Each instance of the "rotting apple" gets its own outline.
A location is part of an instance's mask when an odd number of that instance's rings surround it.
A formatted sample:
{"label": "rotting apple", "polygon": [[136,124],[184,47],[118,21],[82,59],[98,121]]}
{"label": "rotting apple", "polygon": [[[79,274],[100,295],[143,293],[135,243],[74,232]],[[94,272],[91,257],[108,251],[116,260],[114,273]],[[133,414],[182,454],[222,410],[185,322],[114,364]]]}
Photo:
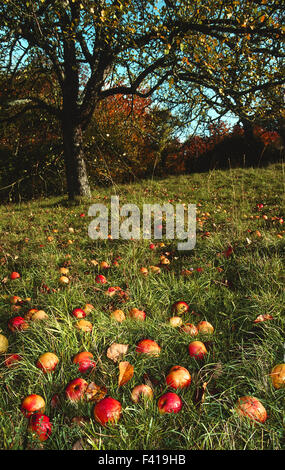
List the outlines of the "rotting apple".
{"label": "rotting apple", "polygon": [[136,352],[140,354],[146,354],[154,356],[159,356],[160,352],[161,352],[161,348],[154,340],[148,339],[143,339],[137,344],[136,348]]}
{"label": "rotting apple", "polygon": [[175,389],[188,387],[191,383],[191,374],[185,367],[178,365],[171,367],[166,377],[166,381],[167,385]]}
{"label": "rotting apple", "polygon": [[181,399],[176,393],[172,392],[167,392],[161,396],[158,401],[158,407],[159,411],[161,414],[168,413],[177,413],[181,410],[182,406],[182,401]]}
{"label": "rotting apple", "polygon": [[247,417],[252,420],[257,422],[264,423],[267,418],[267,414],[266,410],[259,400],[252,396],[244,396],[239,398],[237,402],[236,409],[238,415],[243,417]]}
{"label": "rotting apple", "polygon": [[27,417],[30,417],[32,414],[37,413],[44,413],[45,409],[45,401],[40,395],[36,394],[31,394],[26,397],[23,400],[21,404],[21,410],[23,414]]}
{"label": "rotting apple", "polygon": [[10,368],[18,364],[22,359],[22,357],[18,354],[15,353],[7,355],[4,362],[6,367]]}
{"label": "rotting apple", "polygon": [[190,356],[195,358],[196,359],[202,359],[206,356],[207,352],[207,350],[203,342],[198,341],[194,341],[190,343],[188,347],[188,351]]}
{"label": "rotting apple", "polygon": [[37,310],[37,311],[33,313],[31,317],[31,321],[36,321],[47,320],[49,318],[47,314],[44,310]]}
{"label": "rotting apple", "polygon": [[95,282],[99,284],[103,284],[107,283],[107,280],[105,276],[101,274],[97,275],[95,278]]}
{"label": "rotting apple", "polygon": [[77,378],[68,383],[65,390],[66,399],[67,397],[70,401],[75,402],[79,401],[83,399],[85,395],[85,392],[88,386],[88,382],[81,378]]}
{"label": "rotting apple", "polygon": [[93,324],[87,320],[81,319],[75,325],[76,328],[81,331],[87,332],[91,332],[93,327]]}
{"label": "rotting apple", "polygon": [[83,373],[87,373],[96,368],[96,364],[94,360],[93,361],[94,357],[92,353],[87,351],[82,351],[74,356],[73,361],[74,364],[78,364],[78,368],[79,372]]}
{"label": "rotting apple", "polygon": [[196,326],[194,324],[190,323],[184,323],[186,324],[182,325],[181,330],[186,333],[190,335],[191,336],[197,336],[198,334],[198,330]]}
{"label": "rotting apple", "polygon": [[276,389],[284,388],[285,386],[285,363],[281,363],[274,366],[270,374],[271,379],[273,387]]}
{"label": "rotting apple", "polygon": [[111,397],[105,397],[97,403],[94,407],[94,417],[97,422],[105,427],[108,424],[114,424],[118,422],[121,416],[122,412],[122,408],[121,403],[117,400]]}
{"label": "rotting apple", "polygon": [[131,399],[134,403],[138,403],[141,399],[149,400],[153,398],[153,392],[152,388],[148,385],[144,384],[141,384],[134,387],[131,394]]}
{"label": "rotting apple", "polygon": [[49,352],[46,352],[39,357],[36,363],[36,367],[40,369],[45,373],[52,372],[54,371],[59,361],[59,359],[57,355],[53,353]]}
{"label": "rotting apple", "polygon": [[28,431],[33,433],[42,442],[46,441],[50,436],[52,432],[52,425],[50,421],[50,418],[46,415],[37,413],[39,414],[30,415],[28,427]]}
{"label": "rotting apple", "polygon": [[83,309],[86,314],[87,315],[91,313],[95,308],[92,304],[86,303],[84,307],[83,308]]}

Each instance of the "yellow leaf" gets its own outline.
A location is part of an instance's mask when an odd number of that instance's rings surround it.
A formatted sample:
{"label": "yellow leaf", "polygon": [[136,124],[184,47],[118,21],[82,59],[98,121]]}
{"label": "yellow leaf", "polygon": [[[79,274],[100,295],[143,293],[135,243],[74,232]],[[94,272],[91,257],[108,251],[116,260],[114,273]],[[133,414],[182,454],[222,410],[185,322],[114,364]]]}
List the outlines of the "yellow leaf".
{"label": "yellow leaf", "polygon": [[125,384],[130,381],[133,376],[134,372],[134,368],[129,362],[125,361],[119,363],[119,374],[118,385],[119,387],[124,385]]}

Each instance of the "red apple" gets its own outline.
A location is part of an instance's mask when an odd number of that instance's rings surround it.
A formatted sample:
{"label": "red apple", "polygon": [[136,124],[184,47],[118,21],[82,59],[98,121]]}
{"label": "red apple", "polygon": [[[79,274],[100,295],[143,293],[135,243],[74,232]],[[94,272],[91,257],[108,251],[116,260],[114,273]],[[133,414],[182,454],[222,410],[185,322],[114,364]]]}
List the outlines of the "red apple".
{"label": "red apple", "polygon": [[22,301],[21,297],[14,295],[15,296],[11,296],[10,299],[10,303],[15,305],[15,304],[19,303],[23,302]]}
{"label": "red apple", "polygon": [[74,364],[78,364],[78,368],[79,372],[84,373],[90,372],[90,371],[96,367],[96,363],[93,359],[93,354],[87,351],[84,351],[79,353],[74,356],[73,361]]}
{"label": "red apple", "polygon": [[136,348],[136,352],[140,354],[148,354],[154,356],[159,356],[161,349],[161,348],[155,341],[148,339],[143,339],[138,343]]}
{"label": "red apple", "polygon": [[237,413],[241,416],[245,416],[249,418],[254,421],[259,421],[257,422],[263,423],[266,421],[267,417],[267,413],[264,407],[258,399],[252,396],[244,396],[240,398],[239,397],[236,408]]}
{"label": "red apple", "polygon": [[191,376],[188,370],[182,366],[176,365],[171,368],[167,376],[166,377],[166,381],[167,385],[175,389],[188,387],[191,383]]}
{"label": "red apple", "polygon": [[178,315],[182,315],[188,311],[189,310],[189,306],[186,302],[182,301],[178,301],[173,304],[171,309],[173,313],[177,314]]}
{"label": "red apple", "polygon": [[189,344],[188,349],[189,355],[197,359],[203,359],[206,354],[207,354],[207,350],[204,344],[205,343],[203,343],[199,341],[194,341]]}
{"label": "red apple", "polygon": [[100,284],[104,284],[107,283],[107,280],[105,276],[103,275],[97,275],[95,279],[95,282]]}
{"label": "red apple", "polygon": [[146,399],[152,399],[153,397],[153,392],[151,387],[145,384],[140,384],[133,388],[131,395],[131,399],[134,403],[138,403],[140,400],[142,396]]}
{"label": "red apple", "polygon": [[130,318],[142,321],[144,321],[146,317],[146,313],[144,311],[140,310],[137,308],[132,308],[129,312],[129,314]]}
{"label": "red apple", "polygon": [[44,399],[40,396],[36,394],[31,394],[24,398],[21,404],[21,410],[23,414],[27,417],[29,417],[33,414],[36,413],[44,413],[45,409],[45,403]]}
{"label": "red apple", "polygon": [[38,359],[36,363],[36,367],[40,369],[45,373],[51,372],[54,371],[59,361],[59,359],[56,354],[49,352],[42,354]]}
{"label": "red apple", "polygon": [[75,308],[74,310],[73,308],[72,315],[76,318],[82,318],[86,317],[86,313],[83,309],[79,308]]}
{"label": "red apple", "polygon": [[13,280],[17,279],[21,277],[19,273],[17,272],[12,272],[10,275],[10,279]]}
{"label": "red apple", "polygon": [[16,354],[11,354],[7,356],[6,357],[4,362],[6,366],[6,367],[10,368],[17,364],[18,362],[22,360],[22,357],[20,355]]}
{"label": "red apple", "polygon": [[160,397],[158,401],[158,407],[159,411],[161,414],[168,413],[177,413],[181,410],[182,406],[182,401],[181,399],[176,393],[172,392],[167,392]]}
{"label": "red apple", "polygon": [[121,416],[122,411],[122,407],[120,402],[115,399],[111,397],[106,397],[101,400],[95,405],[94,410],[94,417],[96,421],[100,424],[104,426],[109,423],[112,424],[118,422]]}
{"label": "red apple", "polygon": [[283,363],[284,364],[279,364],[273,367],[273,368],[270,375],[273,387],[276,389],[284,388],[285,386],[285,364]]}
{"label": "red apple", "polygon": [[29,327],[28,323],[26,322],[24,318],[20,316],[17,316],[10,319],[9,319],[8,323],[8,327],[12,332],[21,331],[28,329]]}
{"label": "red apple", "polygon": [[70,400],[75,402],[78,401],[82,400],[84,398],[85,392],[88,386],[88,384],[84,379],[80,378],[76,378],[70,382],[69,383],[66,387],[65,392],[66,397]]}
{"label": "red apple", "polygon": [[214,327],[209,322],[205,321],[200,321],[197,325],[198,332],[202,334],[213,334],[214,330]]}
{"label": "red apple", "polygon": [[29,421],[28,430],[33,433],[38,437],[41,442],[45,441],[50,437],[52,430],[52,425],[50,421],[49,417],[43,414],[35,414],[30,417]]}

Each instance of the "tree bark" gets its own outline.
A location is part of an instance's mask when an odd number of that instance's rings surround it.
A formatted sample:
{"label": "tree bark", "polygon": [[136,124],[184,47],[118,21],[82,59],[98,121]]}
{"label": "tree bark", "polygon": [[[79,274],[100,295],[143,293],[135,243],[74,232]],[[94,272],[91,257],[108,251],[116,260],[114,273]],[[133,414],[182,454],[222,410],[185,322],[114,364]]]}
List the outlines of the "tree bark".
{"label": "tree bark", "polygon": [[68,198],[73,201],[76,196],[91,198],[91,192],[88,179],[83,149],[83,133],[80,125],[72,125],[67,118],[62,124],[64,151],[64,158],[66,173]]}

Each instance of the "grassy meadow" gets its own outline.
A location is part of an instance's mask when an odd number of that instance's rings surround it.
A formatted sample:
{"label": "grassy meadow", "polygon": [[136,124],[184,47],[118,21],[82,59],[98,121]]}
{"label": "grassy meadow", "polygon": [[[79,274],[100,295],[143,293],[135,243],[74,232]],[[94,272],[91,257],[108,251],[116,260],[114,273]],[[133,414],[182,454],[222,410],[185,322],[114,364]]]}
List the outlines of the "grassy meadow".
{"label": "grassy meadow", "polygon": [[[284,167],[279,163],[260,169],[236,169],[142,181],[93,190],[93,202],[109,205],[111,195],[119,195],[121,205],[130,202],[142,207],[144,203],[197,204],[197,240],[195,249],[187,252],[177,252],[177,240],[91,240],[88,235],[88,227],[92,219],[88,215],[89,203],[71,204],[64,198],[57,197],[1,206],[0,275],[0,333],[9,339],[8,351],[0,356],[0,449],[12,450],[42,449],[51,450],[69,450],[76,448],[91,450],[277,450],[284,449],[284,389],[274,389],[269,375],[274,365],[285,362],[284,315],[284,200]],[[108,395],[120,401],[122,408],[121,418],[116,425],[101,426],[93,417],[95,401],[84,399],[73,403],[65,397],[65,388],[77,376],[106,389]],[[187,302],[190,310],[182,316],[183,324],[206,320],[214,326],[214,333],[194,337],[206,345],[208,354],[201,360],[188,356],[188,344],[195,339],[180,328],[169,324],[172,304],[180,300]],[[179,413],[160,414],[157,404],[159,397],[167,391],[166,376],[173,365],[182,365],[191,373],[191,385],[175,391],[182,399],[183,407]],[[52,422],[52,435],[43,443],[28,430],[28,420],[21,411],[21,401],[30,394],[39,394],[46,402],[45,413]],[[262,424],[238,415],[235,409],[237,400],[247,394],[259,399],[267,411],[267,420]],[[45,311],[49,318],[39,321],[27,320],[28,329],[11,332],[7,322],[14,316],[25,316],[31,308]],[[90,373],[83,375],[72,361],[75,354],[85,350],[93,353],[96,366]],[[85,332],[76,328],[77,319],[72,316],[72,310],[88,304],[95,306],[85,319],[92,323],[92,332]],[[36,365],[39,356],[46,352],[54,352],[60,360],[54,372],[45,374]],[[147,383],[153,388],[154,400],[132,403],[131,390],[140,383]],[[137,354],[136,345],[143,338],[155,340],[162,349],[158,357]],[[120,361],[128,361],[134,368],[133,377],[123,385],[118,384]],[[116,362],[107,356],[108,348],[114,343],[128,345],[128,351]],[[146,312],[146,321],[133,320],[127,313],[135,307]],[[121,309],[127,317],[122,323],[110,317],[113,309]],[[8,354],[20,354],[21,360],[8,368],[5,362]],[[67,285],[60,285],[60,266],[69,268]],[[106,295],[107,288],[116,286],[122,289],[113,296]],[[102,273],[108,281],[104,284],[95,283],[95,277]],[[23,300],[15,305],[11,304],[11,296],[18,296]],[[10,275],[13,271],[21,273],[19,279],[11,280]],[[160,273],[153,273],[149,266],[160,266]],[[110,267],[105,269],[99,264],[105,260]],[[149,270],[146,276],[140,272],[142,266]],[[163,265],[163,255],[170,261]],[[155,249],[148,247],[153,241]],[[254,322],[259,317],[265,321]]]}

